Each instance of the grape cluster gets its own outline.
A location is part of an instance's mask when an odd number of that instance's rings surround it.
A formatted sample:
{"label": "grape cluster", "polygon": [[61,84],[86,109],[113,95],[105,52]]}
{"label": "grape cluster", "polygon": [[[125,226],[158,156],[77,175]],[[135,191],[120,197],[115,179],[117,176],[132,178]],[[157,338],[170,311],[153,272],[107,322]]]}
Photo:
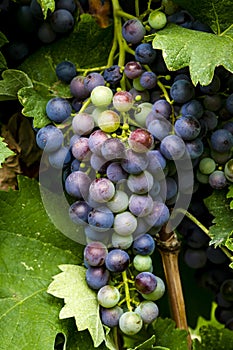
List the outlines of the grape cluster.
{"label": "grape cluster", "polygon": [[[122,25],[122,38],[128,46],[129,58],[123,66],[115,64],[100,71],[89,70],[84,76],[77,73],[75,65],[69,61],[60,62],[56,67],[57,78],[69,85],[72,99],[65,99],[58,96],[51,98],[46,105],[46,114],[52,123],[37,131],[36,138],[38,146],[47,154],[50,165],[57,169],[63,169],[64,190],[70,202],[69,215],[73,223],[83,226],[87,244],[84,250],[84,263],[86,267],[86,280],[89,287],[96,291],[102,323],[110,327],[118,325],[123,333],[130,335],[138,333],[144,325],[152,322],[158,317],[158,308],[155,302],[165,293],[164,283],[160,277],[153,273],[152,256],[160,230],[169,223],[172,211],[177,201],[185,197],[190,199],[203,184],[219,190],[228,186],[233,180],[233,161],[232,157],[233,139],[233,94],[232,75],[221,68],[217,69],[211,83],[207,86],[193,86],[188,69],[183,69],[174,73],[168,72],[160,53],[144,40],[146,29],[139,18],[126,20]],[[189,246],[183,259],[192,267],[198,269],[204,266],[208,259],[214,263],[215,258],[225,264],[225,256],[208,245],[209,240],[199,228],[188,223],[186,229],[184,219],[179,228],[187,239]],[[162,28],[170,21],[191,29],[210,31],[184,11],[167,13],[164,0],[165,13],[159,10],[150,11],[148,21],[151,32]],[[231,281],[220,287],[222,298],[232,306]]]}

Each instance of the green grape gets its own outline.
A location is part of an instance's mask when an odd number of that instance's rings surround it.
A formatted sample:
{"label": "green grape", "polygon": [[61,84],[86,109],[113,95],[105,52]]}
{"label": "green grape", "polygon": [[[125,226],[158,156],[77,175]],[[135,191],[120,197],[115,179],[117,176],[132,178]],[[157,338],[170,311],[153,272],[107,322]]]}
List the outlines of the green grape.
{"label": "green grape", "polygon": [[178,12],[178,5],[173,2],[172,0],[162,0],[161,6],[162,5],[164,9],[164,11],[167,15],[171,15],[175,13],[177,10]]}
{"label": "green grape", "polygon": [[91,102],[97,107],[106,107],[112,102],[113,94],[112,90],[108,87],[104,86],[97,86],[92,90],[91,95]]}
{"label": "green grape", "polygon": [[208,175],[212,173],[215,169],[216,168],[216,164],[214,160],[212,158],[206,157],[204,158],[202,158],[199,164],[199,169],[202,174]]}
{"label": "green grape", "polygon": [[119,291],[116,287],[109,285],[105,285],[105,286],[99,289],[97,296],[98,303],[102,306],[106,308],[111,308],[117,305],[120,299],[120,295]]}
{"label": "green grape", "polygon": [[150,256],[148,255],[140,255],[138,254],[134,257],[133,262],[134,268],[138,271],[142,272],[145,271],[150,271],[151,273],[152,265],[152,260]]}
{"label": "green grape", "polygon": [[206,184],[210,183],[209,182],[209,176],[204,174],[199,171],[199,169],[197,169],[196,173],[196,177],[199,183]]}
{"label": "green grape", "polygon": [[143,91],[145,90],[144,86],[143,88],[140,82],[140,77],[136,77],[138,78],[133,79],[133,87],[138,91]]}
{"label": "green grape", "polygon": [[105,132],[110,133],[115,131],[119,128],[120,124],[120,117],[116,112],[109,110],[107,110],[103,112],[98,116],[98,124],[99,128]]}
{"label": "green grape", "polygon": [[116,190],[115,194],[111,200],[107,202],[107,205],[110,210],[114,213],[117,213],[125,211],[127,208],[129,203],[129,199],[127,194],[125,192],[118,190]]}
{"label": "green grape", "polygon": [[224,169],[224,173],[226,177],[229,181],[233,182],[233,159],[230,159],[225,165]]}
{"label": "green grape", "polygon": [[148,102],[143,102],[137,106],[137,108],[134,113],[134,117],[137,123],[143,127],[147,126],[146,125],[146,119],[149,113],[151,112],[152,108],[152,104]]}
{"label": "green grape", "polygon": [[149,24],[153,29],[157,29],[157,30],[161,29],[166,25],[167,21],[166,14],[161,11],[155,10],[151,12],[148,19]]}
{"label": "green grape", "polygon": [[165,285],[162,279],[157,276],[156,275],[157,285],[153,292],[152,292],[148,294],[142,294],[143,298],[147,300],[154,301],[158,300],[159,299],[164,295],[165,291]]}
{"label": "green grape", "polygon": [[126,334],[127,335],[134,335],[136,334],[142,329],[143,323],[142,319],[140,315],[132,311],[129,311],[122,314],[119,320],[119,326],[122,332]]}

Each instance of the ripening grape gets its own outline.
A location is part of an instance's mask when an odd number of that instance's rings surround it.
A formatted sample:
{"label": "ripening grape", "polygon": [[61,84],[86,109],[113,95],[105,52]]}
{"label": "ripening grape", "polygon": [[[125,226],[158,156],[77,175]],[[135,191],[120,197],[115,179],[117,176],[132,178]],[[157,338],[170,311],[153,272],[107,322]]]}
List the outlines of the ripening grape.
{"label": "ripening grape", "polygon": [[99,128],[105,132],[110,133],[115,131],[119,128],[120,124],[120,117],[116,112],[109,110],[104,110],[98,117],[98,124]]}

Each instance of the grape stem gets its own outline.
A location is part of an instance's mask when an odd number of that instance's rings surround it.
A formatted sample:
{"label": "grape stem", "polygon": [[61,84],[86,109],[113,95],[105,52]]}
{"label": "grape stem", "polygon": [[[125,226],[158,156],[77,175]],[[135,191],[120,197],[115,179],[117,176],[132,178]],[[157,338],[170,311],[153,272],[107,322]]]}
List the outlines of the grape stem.
{"label": "grape stem", "polygon": [[185,329],[187,332],[187,341],[189,350],[191,350],[191,337],[188,328],[185,306],[181,281],[180,276],[178,261],[178,257],[180,250],[180,243],[177,238],[176,234],[173,232],[169,233],[169,235],[162,229],[157,240],[157,245],[161,255],[164,272],[167,286],[168,290],[168,295],[171,312],[172,317],[176,323],[177,327],[181,329]]}
{"label": "grape stem", "polygon": [[131,300],[129,288],[128,283],[128,279],[126,271],[123,271],[122,274],[123,284],[124,282],[125,296],[126,304],[129,311],[132,311]]}

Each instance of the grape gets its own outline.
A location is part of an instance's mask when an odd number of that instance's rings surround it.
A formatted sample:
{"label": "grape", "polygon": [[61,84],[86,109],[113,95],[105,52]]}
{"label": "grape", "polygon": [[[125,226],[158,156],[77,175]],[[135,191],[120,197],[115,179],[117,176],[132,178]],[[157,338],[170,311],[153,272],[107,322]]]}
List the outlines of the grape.
{"label": "grape", "polygon": [[127,91],[119,91],[115,93],[113,97],[113,105],[117,111],[124,112],[125,112],[129,111],[132,107],[134,102],[133,99],[132,95]]}
{"label": "grape", "polygon": [[199,20],[194,20],[196,21],[193,21],[192,25],[192,29],[195,30],[203,32],[212,33],[212,31],[210,27],[206,24],[205,23],[201,23]]}
{"label": "grape", "polygon": [[130,79],[134,79],[140,77],[140,76],[143,72],[143,69],[140,63],[135,61],[131,61],[127,62],[124,68],[124,74]]}
{"label": "grape", "polygon": [[63,147],[54,152],[50,153],[48,158],[51,166],[57,169],[61,169],[70,163],[71,159],[71,155],[69,150],[68,148],[63,146]]}
{"label": "grape", "polygon": [[194,100],[191,100],[182,105],[181,109],[181,113],[183,117],[184,116],[190,115],[196,118],[196,119],[200,119],[202,117],[204,110],[202,105],[198,100],[192,99]]}
{"label": "grape", "polygon": [[123,313],[123,309],[121,307],[117,306],[116,306],[112,308],[105,308],[101,307],[100,310],[100,315],[102,323],[110,328],[118,326],[119,322],[119,319]]}
{"label": "grape", "polygon": [[222,283],[220,287],[220,291],[222,295],[225,300],[230,301],[232,302],[233,300],[233,279],[228,279],[226,280]]}
{"label": "grape", "polygon": [[165,180],[166,193],[165,191],[166,197],[165,196],[166,201],[167,201],[171,199],[175,196],[176,196],[178,189],[178,187],[176,181],[172,178],[173,177],[167,176]]}
{"label": "grape", "polygon": [[163,225],[167,222],[168,222],[170,215],[168,207],[163,203],[158,201],[154,201],[152,210],[150,214],[144,217],[145,220],[148,225],[150,225],[150,227],[154,226],[159,227]]}
{"label": "grape", "polygon": [[150,64],[155,60],[156,56],[156,50],[153,49],[151,44],[147,43],[142,43],[137,46],[135,50],[135,57],[136,61],[138,61],[143,64]]}
{"label": "grape", "polygon": [[140,83],[143,88],[147,89],[151,89],[155,87],[157,83],[157,77],[155,73],[150,71],[146,71],[145,73],[144,71],[140,77]]}
{"label": "grape", "polygon": [[76,159],[74,159],[71,163],[70,168],[71,172],[77,171],[80,170],[80,161]]}
{"label": "grape", "polygon": [[172,113],[172,108],[170,104],[170,103],[165,100],[161,99],[160,99],[155,102],[154,103],[152,107],[152,111],[155,112],[155,117],[158,116],[162,116],[166,118],[168,120]]}
{"label": "grape", "polygon": [[123,157],[125,151],[125,147],[121,140],[116,138],[109,138],[103,142],[101,149],[101,152],[103,156],[106,160],[111,160],[124,158]]}
{"label": "grape", "polygon": [[90,163],[91,167],[100,174],[104,174],[106,173],[107,165],[108,167],[108,162],[106,162],[106,158],[105,160],[102,156],[100,156],[94,153],[92,155],[91,153]]}
{"label": "grape", "polygon": [[121,182],[123,180],[127,178],[127,174],[123,169],[120,164],[121,163],[115,162],[109,164],[106,170],[106,174],[109,180],[115,183]]}
{"label": "grape", "polygon": [[40,5],[37,1],[38,0],[31,0],[30,5],[30,10],[34,17],[40,20],[43,20],[44,16],[43,15],[42,9]]}
{"label": "grape", "polygon": [[164,157],[165,157],[169,160],[176,160],[180,158],[184,155],[186,149],[184,141],[178,136],[176,135],[169,135],[162,139],[160,146],[160,151]]}
{"label": "grape", "polygon": [[206,95],[203,100],[203,105],[207,110],[215,112],[219,110],[221,108],[222,104],[222,99],[220,95],[215,94],[213,95]]}
{"label": "grape", "polygon": [[141,217],[148,215],[151,211],[153,207],[153,200],[151,196],[149,195],[139,195],[133,194],[129,199],[128,205],[129,203],[129,209],[132,214],[136,216]]}
{"label": "grape", "polygon": [[131,191],[137,194],[144,194],[148,192],[152,189],[153,183],[153,176],[146,170],[139,174],[130,174],[128,178],[127,183],[128,186]]}
{"label": "grape", "polygon": [[186,115],[188,116],[178,118],[175,123],[174,126],[175,131],[178,136],[179,136],[184,140],[192,140],[199,136],[201,130],[201,126],[199,122],[195,117],[190,116]]}
{"label": "grape", "polygon": [[132,248],[135,255],[137,254],[144,255],[150,255],[154,252],[155,246],[155,242],[151,235],[146,233],[141,235],[134,240]]}
{"label": "grape", "polygon": [[120,299],[120,295],[119,290],[115,287],[110,285],[106,285],[99,289],[97,296],[98,303],[103,307],[107,308],[111,308],[117,305]]}
{"label": "grape", "polygon": [[169,16],[168,17],[168,21],[176,24],[181,26],[185,28],[191,29],[192,28],[193,18],[189,12],[185,10],[180,10],[182,11],[178,11],[173,14]]}
{"label": "grape", "polygon": [[226,100],[226,107],[230,114],[233,114],[233,93],[229,95]]}
{"label": "grape", "polygon": [[233,121],[229,121],[227,122],[223,125],[223,129],[227,129],[230,133],[231,131],[232,136],[233,134]]}
{"label": "grape", "polygon": [[106,246],[101,242],[96,241],[87,244],[84,250],[84,258],[86,262],[87,262],[89,266],[101,266],[104,264],[108,251]]}
{"label": "grape", "polygon": [[153,292],[156,288],[157,284],[157,279],[155,275],[150,272],[144,271],[146,272],[141,272],[135,276],[135,287],[140,293],[145,294],[149,294]]}
{"label": "grape", "polygon": [[204,150],[204,146],[202,140],[199,138],[194,139],[196,140],[187,141],[185,142],[185,146],[188,153],[191,159],[195,159],[199,158],[202,154]]}
{"label": "grape", "polygon": [[139,174],[146,169],[147,165],[148,165],[148,161],[147,157],[143,154],[137,153],[130,149],[127,149],[125,153],[125,159],[122,160],[121,163],[122,168],[128,173],[131,174]]}
{"label": "grape", "polygon": [[120,117],[116,112],[109,110],[104,110],[98,117],[98,125],[101,130],[105,132],[110,133],[115,131],[119,128],[120,124]]}
{"label": "grape", "polygon": [[163,156],[159,150],[152,150],[147,153],[148,160],[149,158],[149,163],[147,168],[150,173],[154,175],[159,174],[157,173],[162,173],[166,166],[166,160]]}
{"label": "grape", "polygon": [[224,164],[230,160],[232,156],[232,155],[231,151],[226,152],[222,153],[215,151],[211,149],[210,152],[211,157],[215,160],[216,163],[220,164]]}
{"label": "grape", "polygon": [[37,132],[36,137],[36,142],[39,148],[40,148],[46,152],[54,152],[56,151],[62,146],[64,138],[61,130],[52,125],[49,125],[42,128]]}
{"label": "grape", "polygon": [[72,127],[75,133],[76,133],[79,135],[88,135],[93,130],[94,126],[94,122],[93,118],[90,114],[86,113],[83,112],[83,113],[76,114],[73,118],[72,123]]}
{"label": "grape", "polygon": [[152,106],[152,104],[148,102],[143,102],[138,105],[137,108],[134,113],[134,118],[137,123],[142,127],[145,127],[146,125],[146,119],[148,115],[151,110]]}
{"label": "grape", "polygon": [[130,260],[129,256],[127,252],[121,249],[112,249],[107,255],[105,259],[105,264],[107,269],[112,272],[122,272],[126,270],[128,268]]}
{"label": "grape", "polygon": [[117,213],[125,211],[127,209],[129,202],[128,195],[124,192],[120,190],[116,190],[114,195],[112,199],[111,200],[107,202],[107,206],[113,213]]}
{"label": "grape", "polygon": [[106,245],[110,244],[109,243],[109,238],[110,234],[109,230],[103,231],[96,230],[92,227],[88,225],[84,228],[87,243],[92,243],[90,242],[96,241],[104,243]]}
{"label": "grape", "polygon": [[50,19],[50,23],[52,27],[53,30],[58,33],[66,33],[72,29],[74,25],[74,18],[73,16],[68,10],[64,9],[57,9],[51,14]]}
{"label": "grape", "polygon": [[88,222],[92,227],[98,231],[103,231],[107,230],[112,227],[114,220],[114,216],[112,212],[109,208],[102,206],[101,206],[91,210],[88,215]]}
{"label": "grape", "polygon": [[202,117],[202,121],[204,121],[204,123],[206,126],[208,130],[213,130],[217,127],[218,121],[218,117],[215,113],[211,111],[205,110]]}
{"label": "grape", "polygon": [[133,264],[135,269],[140,272],[147,271],[151,272],[152,267],[153,268],[152,264],[152,260],[150,256],[148,255],[136,255],[133,260]]}
{"label": "grape", "polygon": [[114,248],[118,248],[123,250],[127,249],[132,245],[133,241],[133,235],[130,235],[132,234],[126,236],[118,235],[115,231],[112,235],[112,245]]}
{"label": "grape", "polygon": [[158,30],[163,28],[166,25],[167,21],[166,15],[162,11],[154,10],[149,14],[148,21],[149,25],[154,29]]}
{"label": "grape", "polygon": [[103,203],[107,202],[112,199],[115,193],[115,188],[113,184],[109,179],[103,178],[100,178],[93,180],[91,184],[90,185],[89,191],[91,198],[95,201],[99,203]]}
{"label": "grape", "polygon": [[69,61],[63,61],[56,65],[55,71],[58,78],[59,79],[64,82],[66,83],[70,83],[72,79],[76,76],[76,68],[75,64]]}
{"label": "grape", "polygon": [[182,103],[182,104],[190,100],[194,97],[194,88],[192,84],[188,81],[183,79],[182,79],[175,81],[172,85],[170,91],[171,98],[177,103]]}
{"label": "grape", "polygon": [[212,263],[217,264],[221,264],[226,263],[228,259],[224,252],[222,251],[220,247],[215,247],[211,245],[211,246],[208,247],[206,252],[207,256],[207,257]]}
{"label": "grape", "polygon": [[37,35],[40,41],[45,44],[49,44],[56,40],[57,35],[53,30],[49,22],[44,22],[39,26],[38,30]]}
{"label": "grape", "polygon": [[102,144],[110,137],[103,131],[98,129],[98,130],[93,131],[90,135],[88,139],[88,144],[91,151],[92,152],[96,154],[101,155],[101,150]]}
{"label": "grape", "polygon": [[232,182],[233,182],[233,159],[230,160],[226,162],[228,163],[225,164],[224,171],[225,176],[227,179],[228,180]]}
{"label": "grape", "polygon": [[56,97],[49,100],[46,105],[46,112],[49,119],[57,123],[61,123],[69,117],[70,117],[72,110],[70,103],[65,99],[64,98]]}
{"label": "grape", "polygon": [[145,88],[141,85],[140,81],[140,77],[136,78],[133,80],[133,89],[134,87],[137,91],[141,91],[141,92],[145,91]]}
{"label": "grape", "polygon": [[88,221],[88,215],[91,210],[91,207],[84,201],[76,201],[70,206],[69,211],[69,215],[71,219],[74,223],[81,224],[87,223]]}
{"label": "grape", "polygon": [[98,107],[107,107],[112,101],[113,97],[113,93],[111,89],[109,87],[100,85],[93,88],[93,89],[91,92],[91,100],[94,105]]}
{"label": "grape", "polygon": [[105,69],[103,73],[103,77],[107,83],[108,83],[114,86],[115,85],[119,83],[122,78],[123,74],[122,75],[121,68],[117,65],[113,65],[110,67]]}
{"label": "grape", "polygon": [[114,225],[113,227],[115,232],[120,235],[125,236],[132,234],[135,230],[137,226],[137,220],[133,214],[128,211],[126,211],[122,213],[118,213],[115,217],[114,221]]}
{"label": "grape", "polygon": [[123,24],[122,29],[122,35],[123,37],[128,43],[135,44],[139,43],[143,38],[146,33],[145,27],[143,25],[138,19],[129,19]]}
{"label": "grape", "polygon": [[86,272],[86,281],[88,285],[91,289],[98,290],[104,286],[109,282],[110,278],[110,273],[106,268],[102,266],[98,267],[93,267],[89,266]]}
{"label": "grape", "polygon": [[166,119],[162,117],[161,119],[155,119],[150,122],[147,126],[148,130],[153,136],[155,139],[160,141],[170,134],[170,133],[172,130],[172,125]]}
{"label": "grape", "polygon": [[89,144],[88,139],[87,137],[80,137],[80,138],[76,140],[71,149],[73,156],[80,161],[85,161],[89,160],[91,156],[91,152],[89,148]]}
{"label": "grape", "polygon": [[217,170],[216,170],[210,174],[209,177],[209,183],[212,188],[217,189],[223,189],[227,184],[227,180],[223,171]]}
{"label": "grape", "polygon": [[65,9],[71,12],[72,13],[74,13],[76,9],[76,4],[74,0],[58,0],[56,3],[56,8],[59,9]]}
{"label": "grape", "polygon": [[141,153],[147,152],[150,148],[152,148],[154,142],[152,134],[148,131],[144,129],[138,128],[137,129],[131,132],[128,138],[128,143],[131,149],[136,152]]}
{"label": "grape", "polygon": [[232,148],[233,144],[233,136],[228,130],[224,129],[218,129],[213,132],[211,136],[210,141],[212,149],[218,152],[223,153],[227,152],[228,151]]}
{"label": "grape", "polygon": [[119,321],[119,325],[120,329],[124,334],[129,335],[134,335],[136,334],[142,329],[143,323],[142,319],[140,315],[132,311],[128,311],[124,313],[123,313],[120,318]]}
{"label": "grape", "polygon": [[93,73],[89,73],[84,79],[84,85],[87,90],[91,93],[95,87],[99,86],[103,86],[105,85],[105,81],[103,77],[100,73],[94,72]]}
{"label": "grape", "polygon": [[187,265],[191,268],[196,269],[204,267],[206,265],[207,259],[206,251],[203,249],[193,249],[189,248],[185,251],[184,256],[184,260]]}
{"label": "grape", "polygon": [[141,302],[135,309],[135,313],[139,314],[141,317],[144,323],[145,324],[149,324],[153,322],[158,316],[159,315],[159,311],[158,307],[154,302],[144,300],[146,301]]}
{"label": "grape", "polygon": [[70,174],[66,179],[65,184],[65,189],[66,191],[69,195],[78,199],[87,198],[87,195],[89,191],[89,187],[91,182],[91,180],[87,174],[80,171],[75,171]]}
{"label": "grape", "polygon": [[165,286],[163,280],[157,276],[155,276],[157,284],[156,285],[155,289],[150,293],[141,293],[144,299],[152,301],[155,301],[159,299],[164,295],[165,291]]}
{"label": "grape", "polygon": [[201,159],[199,163],[199,169],[203,174],[207,174],[208,175],[212,173],[215,169],[216,168],[216,164],[214,160],[213,159],[208,157],[205,157]]}
{"label": "grape", "polygon": [[133,87],[134,88],[131,88],[129,92],[130,92],[133,97],[134,100],[140,100],[140,102],[149,102],[150,100],[150,94],[148,90],[139,91]]}
{"label": "grape", "polygon": [[221,293],[222,292],[218,292],[215,297],[215,300],[218,305],[219,306],[223,308],[226,308],[227,309],[233,306],[233,303],[230,301],[226,301],[228,300],[224,299]]}
{"label": "grape", "polygon": [[85,77],[81,76],[76,76],[71,80],[70,85],[70,91],[72,95],[78,99],[78,101],[80,101],[87,98],[90,94],[89,90],[85,87],[84,82]]}

